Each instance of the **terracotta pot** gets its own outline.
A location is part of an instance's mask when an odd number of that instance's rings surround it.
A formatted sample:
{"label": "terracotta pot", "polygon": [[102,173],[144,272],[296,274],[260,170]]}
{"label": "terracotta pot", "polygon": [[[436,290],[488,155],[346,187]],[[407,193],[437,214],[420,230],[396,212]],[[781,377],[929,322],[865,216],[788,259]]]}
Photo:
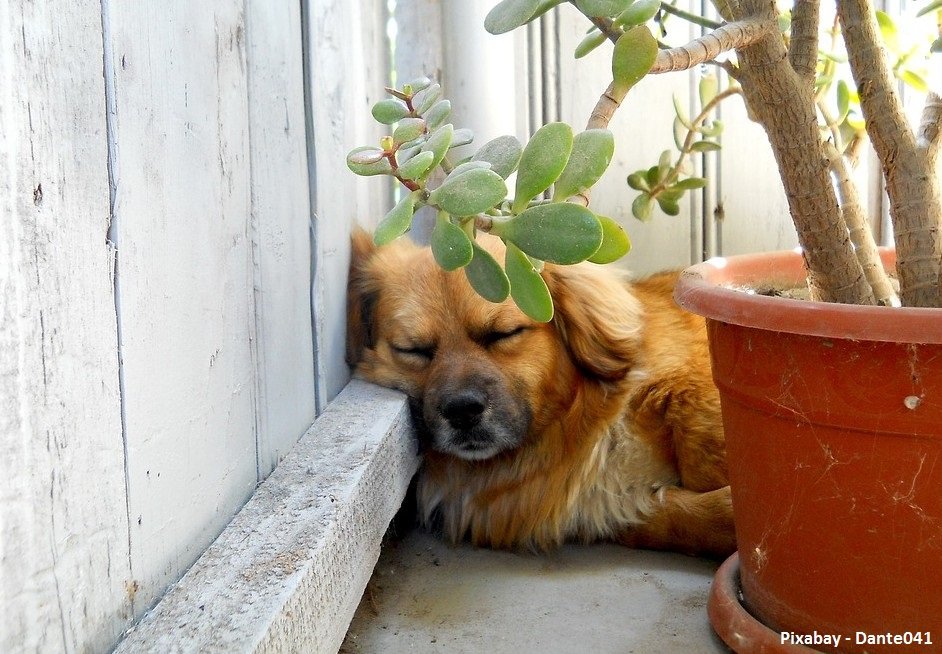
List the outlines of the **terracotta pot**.
{"label": "terracotta pot", "polygon": [[[707,318],[714,378],[721,394],[735,518],[743,602],[749,613],[779,632],[841,635],[838,648],[814,641],[813,648],[823,651],[864,652],[942,651],[942,309],[901,309],[839,305],[762,296],[736,290],[771,281],[800,285],[805,275],[801,256],[793,251],[713,260],[687,269],[674,295],[680,305]],[[770,650],[726,641],[740,652]],[[892,270],[894,255],[884,251],[884,264]],[[881,638],[859,643],[858,632]],[[896,634],[909,643],[893,643]],[[730,629],[716,625],[719,635]]]}

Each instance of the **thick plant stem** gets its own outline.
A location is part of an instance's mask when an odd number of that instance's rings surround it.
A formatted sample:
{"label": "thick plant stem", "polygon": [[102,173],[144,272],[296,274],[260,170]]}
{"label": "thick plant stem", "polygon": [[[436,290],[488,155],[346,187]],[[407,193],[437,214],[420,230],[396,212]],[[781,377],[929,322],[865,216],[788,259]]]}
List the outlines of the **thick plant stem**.
{"label": "thick plant stem", "polygon": [[859,200],[857,189],[850,177],[846,160],[834,145],[828,142],[825,147],[837,185],[840,202],[841,211],[857,256],[868,282],[873,290],[876,303],[885,306],[898,306],[899,299],[892,286],[880,259],[877,247]]}
{"label": "thick plant stem", "polygon": [[923,110],[917,134],[917,143],[919,148],[925,151],[931,165],[936,166],[942,138],[942,96],[930,91]]}
{"label": "thick plant stem", "polygon": [[791,38],[789,45],[789,61],[796,72],[809,86],[814,84],[817,63],[819,8],[819,0],[795,0],[792,13]]}
{"label": "thick plant stem", "polygon": [[[876,300],[854,252],[830,176],[828,160],[818,128],[813,92],[791,66],[780,34],[772,33],[751,45],[738,49],[743,88],[747,102],[767,133],[776,159],[809,274],[809,284],[815,299],[854,304],[873,304]],[[765,0],[743,0],[742,9],[750,15],[770,19],[776,17],[774,4]]]}
{"label": "thick plant stem", "polygon": [[[771,33],[777,33],[775,20],[768,17],[760,19],[751,19],[733,22],[722,26],[710,33],[698,38],[683,46],[659,51],[655,61],[649,73],[653,74],[687,70],[703,63],[709,62],[721,53],[747,45]],[[612,83],[601,96],[589,118],[585,129],[606,128],[626,94],[617,92]]]}
{"label": "thick plant stem", "polygon": [[901,300],[905,306],[942,307],[942,200],[939,183],[928,150],[920,147],[906,119],[881,47],[872,5],[866,0],[838,0],[838,14],[848,51],[851,70],[859,93],[868,133],[882,165],[896,240],[897,267],[901,288]]}

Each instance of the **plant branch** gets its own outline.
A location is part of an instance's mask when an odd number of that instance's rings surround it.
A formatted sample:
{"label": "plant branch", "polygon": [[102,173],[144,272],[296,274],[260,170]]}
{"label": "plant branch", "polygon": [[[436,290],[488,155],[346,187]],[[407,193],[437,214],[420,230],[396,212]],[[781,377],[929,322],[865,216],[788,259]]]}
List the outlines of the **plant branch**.
{"label": "plant branch", "polygon": [[816,102],[817,109],[825,123],[824,128],[830,132],[831,138],[834,145],[838,152],[843,152],[844,148],[843,139],[839,130],[840,124],[838,118],[835,118],[826,104],[819,99]]}
{"label": "plant branch", "polygon": [[942,97],[934,92],[930,92],[927,97],[917,132],[917,139],[918,147],[925,151],[931,165],[936,165],[942,139]]}
{"label": "plant branch", "polygon": [[712,111],[726,98],[743,93],[739,86],[731,86],[719,93],[703,107],[699,114],[690,122],[690,127],[681,148],[679,156],[670,173],[650,190],[649,194],[654,197],[676,182],[680,170],[686,159],[692,153],[691,148],[698,133],[697,129],[709,116]]}
{"label": "plant branch", "polygon": [[[774,20],[764,19],[750,19],[729,23],[708,34],[698,38],[683,46],[659,51],[656,60],[649,73],[655,74],[689,69],[706,62],[710,61],[723,52],[746,46],[771,33],[776,27]],[[606,128],[612,117],[624,99],[626,92],[616,92],[614,82],[603,93],[592,112],[585,129]]]}
{"label": "plant branch", "polygon": [[792,14],[791,35],[788,54],[791,65],[802,80],[809,85],[813,85],[815,79],[816,71],[818,44],[819,0],[795,0]]}
{"label": "plant branch", "polygon": [[724,52],[745,47],[773,32],[777,33],[777,22],[765,18],[751,18],[743,20],[731,22],[721,26],[709,33],[695,39],[683,46],[660,51],[650,73],[657,74],[691,69],[697,65],[711,61]]}
{"label": "plant branch", "polygon": [[595,17],[587,16],[594,26],[600,30],[605,35],[607,39],[614,43],[623,33],[623,31],[615,25],[611,19],[603,17]]}
{"label": "plant branch", "polygon": [[897,268],[900,278],[902,303],[907,306],[942,306],[942,231],[938,228],[942,219],[942,201],[938,180],[926,152],[917,147],[916,137],[910,129],[888,65],[882,51],[873,6],[866,0],[838,0],[838,14],[849,56],[850,68],[857,86],[868,133],[882,164],[896,240],[897,252]]}
{"label": "plant branch", "polygon": [[877,304],[888,306],[898,306],[899,300],[882,265],[871,229],[867,223],[864,212],[860,204],[856,186],[851,179],[845,159],[833,143],[825,143],[825,149],[837,186],[842,216],[846,225],[857,256],[868,282],[873,290]]}
{"label": "plant branch", "polygon": [[661,2],[661,8],[664,12],[678,17],[692,23],[708,29],[714,30],[721,27],[723,24],[706,18],[700,15],[685,11],[665,2]]}
{"label": "plant branch", "polygon": [[[776,29],[749,46],[736,50],[743,79],[743,90],[749,107],[766,132],[774,153],[808,271],[809,286],[815,299],[855,304],[873,304],[876,300],[854,252],[840,209],[824,151],[814,104],[813,89],[800,78],[791,66],[782,37]],[[775,6],[767,0],[742,0],[743,8],[748,14],[775,20]]]}

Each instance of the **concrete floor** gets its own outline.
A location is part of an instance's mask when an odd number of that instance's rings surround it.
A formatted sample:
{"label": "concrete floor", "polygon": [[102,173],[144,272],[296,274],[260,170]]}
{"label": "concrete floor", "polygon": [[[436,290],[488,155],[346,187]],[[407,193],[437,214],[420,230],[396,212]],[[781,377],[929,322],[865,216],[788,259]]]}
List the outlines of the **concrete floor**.
{"label": "concrete floor", "polygon": [[340,651],[345,654],[451,653],[526,654],[652,654],[729,652],[709,628],[705,606],[716,563],[673,554],[631,550],[614,545],[568,546],[547,555],[531,555],[475,549],[468,546],[451,547],[419,530],[386,545]]}

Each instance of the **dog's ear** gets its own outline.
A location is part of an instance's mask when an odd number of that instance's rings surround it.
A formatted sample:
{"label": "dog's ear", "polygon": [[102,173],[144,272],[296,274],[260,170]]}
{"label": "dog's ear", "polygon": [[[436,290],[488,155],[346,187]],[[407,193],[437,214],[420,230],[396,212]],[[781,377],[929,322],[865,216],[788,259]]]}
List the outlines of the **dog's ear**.
{"label": "dog's ear", "polygon": [[376,299],[376,292],[371,287],[368,264],[375,250],[371,235],[360,227],[355,227],[351,235],[351,252],[347,296],[347,320],[346,361],[352,368],[360,361],[364,348],[373,347],[373,311]]}
{"label": "dog's ear", "polygon": [[627,281],[607,270],[586,265],[574,266],[554,266],[547,264],[543,275],[551,293],[555,305],[554,324],[577,366],[591,376],[606,381],[617,381],[624,378],[636,365],[642,337],[642,306],[631,292]]}

